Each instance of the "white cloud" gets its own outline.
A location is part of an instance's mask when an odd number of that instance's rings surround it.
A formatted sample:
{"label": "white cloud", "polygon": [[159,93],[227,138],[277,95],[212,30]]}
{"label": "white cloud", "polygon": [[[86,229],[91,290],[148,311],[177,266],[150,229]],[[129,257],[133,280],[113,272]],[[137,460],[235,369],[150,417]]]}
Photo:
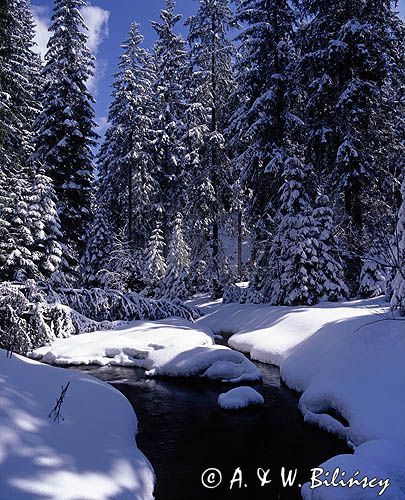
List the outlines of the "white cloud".
{"label": "white cloud", "polygon": [[[109,11],[90,4],[81,8],[81,13],[88,30],[86,33],[88,36],[87,45],[92,52],[96,55],[100,45],[109,34],[108,24],[110,15]],[[37,51],[43,55],[46,51],[46,46],[50,36],[49,30],[51,14],[49,8],[44,5],[32,5],[31,9],[36,27],[36,33],[35,40],[37,44]]]}
{"label": "white cloud", "polygon": [[102,116],[98,118],[97,117],[96,122],[97,122],[96,133],[103,137],[106,131],[108,124],[108,117],[106,116]]}
{"label": "white cloud", "polygon": [[32,5],[31,7],[33,18],[35,25],[35,43],[34,50],[41,55],[42,59],[45,54],[47,49],[47,45],[50,35],[48,29],[50,22],[50,14],[49,10],[47,6],[39,5]]}
{"label": "white cloud", "polygon": [[95,64],[94,72],[93,76],[88,79],[86,85],[90,92],[95,96],[97,96],[98,90],[98,83],[105,75],[108,63],[107,59],[96,59]]}
{"label": "white cloud", "polygon": [[82,7],[81,11],[84,21],[88,28],[88,40],[87,44],[90,50],[96,55],[99,46],[109,34],[108,25],[110,15],[110,11],[89,4],[89,5]]}

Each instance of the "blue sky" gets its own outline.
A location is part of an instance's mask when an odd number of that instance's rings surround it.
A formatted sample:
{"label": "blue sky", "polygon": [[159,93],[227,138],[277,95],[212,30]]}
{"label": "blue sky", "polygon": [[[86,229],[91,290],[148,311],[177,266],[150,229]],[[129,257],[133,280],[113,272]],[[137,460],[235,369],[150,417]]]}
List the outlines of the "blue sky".
{"label": "blue sky", "polygon": [[[159,16],[159,10],[165,6],[165,0],[92,0],[87,2],[88,6],[83,13],[86,23],[89,27],[89,44],[96,56],[96,75],[91,83],[90,87],[96,98],[95,108],[97,121],[100,126],[100,134],[104,131],[111,93],[112,75],[116,72],[118,58],[121,52],[120,45],[126,37],[132,21],[137,21],[145,38],[145,46],[150,47],[155,39],[155,33],[150,24],[150,20],[157,20]],[[32,7],[33,12],[37,25],[37,41],[39,50],[45,51],[48,34],[47,29],[52,10],[53,0],[32,0]],[[182,23],[195,12],[198,6],[198,0],[177,0],[177,11],[183,15],[183,19],[179,26],[179,31],[186,33]],[[399,9],[403,18],[405,18],[405,0],[399,0]]]}

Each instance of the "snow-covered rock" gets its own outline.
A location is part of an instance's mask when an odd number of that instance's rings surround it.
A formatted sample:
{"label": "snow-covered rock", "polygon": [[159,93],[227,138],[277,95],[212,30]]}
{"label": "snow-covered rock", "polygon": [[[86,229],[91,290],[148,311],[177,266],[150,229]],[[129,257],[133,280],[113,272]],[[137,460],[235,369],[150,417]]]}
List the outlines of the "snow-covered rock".
{"label": "snow-covered rock", "polygon": [[123,329],[88,333],[64,339],[59,339],[50,346],[37,349],[30,354],[32,358],[51,364],[62,365],[96,364],[101,366],[106,365],[133,366],[145,368],[149,376],[197,377],[234,383],[255,381],[261,378],[259,370],[242,354],[225,347],[214,345],[213,335],[211,330],[202,326],[198,327],[193,323],[180,318],[152,322],[138,321]]}
{"label": "snow-covered rock", "polygon": [[[124,396],[110,386],[91,377],[38,363],[18,355],[7,358],[4,350],[0,350],[0,497],[9,500],[44,498],[55,500],[148,500],[153,498],[154,474],[150,463],[136,447],[134,436],[137,430],[137,420],[132,408]],[[61,387],[70,382],[61,410],[63,420],[58,423],[48,416],[61,392]]]}
{"label": "snow-covered rock", "polygon": [[220,394],[218,398],[218,403],[221,408],[228,410],[236,410],[245,408],[249,406],[256,405],[261,405],[264,403],[264,399],[262,395],[252,388],[248,386],[242,386],[233,389],[225,393]]}

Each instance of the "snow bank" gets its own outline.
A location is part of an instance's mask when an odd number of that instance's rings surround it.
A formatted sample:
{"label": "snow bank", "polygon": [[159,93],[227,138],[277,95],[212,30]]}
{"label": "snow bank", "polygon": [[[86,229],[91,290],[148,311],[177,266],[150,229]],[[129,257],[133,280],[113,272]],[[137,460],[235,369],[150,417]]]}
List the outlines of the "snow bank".
{"label": "snow bank", "polygon": [[[334,304],[322,304],[311,307],[276,307],[265,305],[226,305],[198,321],[196,325],[212,327],[216,333],[234,333],[228,344],[243,352],[249,353],[253,359],[280,366],[282,378],[289,387],[301,392],[300,407],[306,421],[317,425],[345,439],[354,448],[371,441],[382,440],[393,442],[393,446],[405,446],[405,335],[405,322],[392,315],[382,298]],[[374,453],[367,456],[367,462],[379,469],[385,464],[379,464]],[[394,459],[402,474],[405,475],[405,460]],[[324,498],[318,489],[314,491],[312,499]],[[356,455],[356,460],[363,460],[364,456]],[[399,486],[405,491],[402,479]]]}
{"label": "snow bank", "polygon": [[231,390],[225,393],[220,394],[218,398],[218,403],[221,408],[228,410],[236,410],[240,409],[245,408],[252,405],[262,405],[264,402],[264,398],[257,391],[250,387],[241,386]]}
{"label": "snow bank", "polygon": [[[405,495],[400,489],[393,476],[389,471],[368,460],[355,452],[355,455],[339,455],[329,460],[319,467],[324,471],[315,478],[313,484],[309,483],[304,484],[301,491],[304,500],[365,500],[382,498],[385,500],[405,500]],[[360,484],[356,483],[349,488],[347,481],[352,478],[356,479]],[[335,486],[330,485],[332,475],[337,471]],[[318,481],[322,482],[327,481],[326,484],[320,485]],[[344,481],[343,485],[339,485],[339,481]],[[377,479],[371,484],[370,479]],[[365,483],[360,482],[367,478]]]}
{"label": "snow bank", "polygon": [[88,333],[64,339],[59,339],[50,346],[34,350],[29,356],[50,364],[64,365],[96,364],[101,366],[105,365],[134,366],[146,368],[150,376],[161,375],[184,377],[198,377],[229,382],[251,381],[260,380],[260,374],[256,367],[242,354],[223,347],[214,345],[213,335],[211,330],[202,326],[196,328],[195,324],[180,318],[171,319],[153,322],[137,321],[125,329]]}
{"label": "snow bank", "polygon": [[[50,500],[134,500],[153,499],[154,475],[151,465],[136,446],[134,437],[137,427],[136,417],[128,401],[115,389],[90,377],[37,363],[17,355],[9,359],[4,351],[0,349],[0,498],[17,500],[37,498],[46,498]],[[61,387],[65,385],[70,382],[62,408],[63,421],[58,424],[48,416],[61,392]]]}

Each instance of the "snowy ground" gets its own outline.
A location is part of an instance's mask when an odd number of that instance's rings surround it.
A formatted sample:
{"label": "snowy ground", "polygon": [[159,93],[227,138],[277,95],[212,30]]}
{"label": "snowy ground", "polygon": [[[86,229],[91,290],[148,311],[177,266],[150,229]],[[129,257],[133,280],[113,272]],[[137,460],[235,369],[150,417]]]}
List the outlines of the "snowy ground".
{"label": "snowy ground", "polygon": [[[300,407],[306,421],[317,425],[344,438],[353,448],[354,454],[331,458],[324,466],[327,471],[338,466],[349,473],[358,469],[362,475],[377,475],[390,479],[391,484],[384,494],[384,499],[405,499],[405,391],[405,322],[392,316],[382,299],[364,300],[335,304],[323,304],[312,307],[275,307],[266,305],[238,304],[225,305],[199,297],[196,301],[207,314],[194,324],[177,318],[155,322],[134,322],[129,328],[107,332],[96,332],[56,341],[52,346],[37,350],[34,355],[37,359],[56,364],[94,363],[143,366],[151,375],[193,376],[233,382],[253,381],[259,377],[258,369],[240,351],[248,354],[254,359],[280,366],[282,377],[289,387],[301,392]],[[324,498],[357,499],[378,498],[378,489],[320,487],[314,490],[304,484],[303,493],[306,500],[320,500]],[[214,334],[233,334],[228,343],[235,351],[213,345]]]}
{"label": "snowy ground", "polygon": [[203,326],[197,327],[192,323],[180,318],[173,318],[154,322],[136,321],[125,329],[88,333],[55,341],[51,346],[38,349],[31,354],[33,358],[50,364],[63,365],[94,364],[102,365],[138,366],[146,369],[149,376],[197,377],[233,383],[255,381],[260,379],[260,374],[257,368],[242,354],[225,347],[214,345],[212,330]]}
{"label": "snowy ground", "polygon": [[[266,305],[248,305],[232,304],[219,307],[210,304],[207,310],[209,314],[199,320],[196,324],[213,329],[216,334],[223,332],[233,333],[229,343],[235,349],[250,354],[253,359],[280,366],[282,377],[288,386],[303,393],[300,402],[300,408],[306,420],[342,437],[356,450],[355,455],[336,457],[328,466],[339,464],[350,469],[357,462],[361,473],[377,471],[391,479],[392,484],[382,498],[405,498],[405,322],[397,317],[394,320],[382,298],[335,304],[323,304],[312,307],[274,307]],[[310,490],[305,486],[305,499],[340,498],[378,498],[376,490],[359,491],[354,488],[322,488]],[[403,492],[396,493],[394,482]]]}
{"label": "snowy ground", "polygon": [[[0,497],[5,500],[14,500],[40,498],[51,500],[145,500],[153,498],[154,476],[151,465],[136,446],[134,437],[136,432],[137,422],[132,408],[126,399],[115,389],[88,376],[40,364],[17,355],[9,359],[4,351],[0,350]],[[61,388],[71,381],[62,408],[63,421],[58,423],[48,416],[60,394]]]}

